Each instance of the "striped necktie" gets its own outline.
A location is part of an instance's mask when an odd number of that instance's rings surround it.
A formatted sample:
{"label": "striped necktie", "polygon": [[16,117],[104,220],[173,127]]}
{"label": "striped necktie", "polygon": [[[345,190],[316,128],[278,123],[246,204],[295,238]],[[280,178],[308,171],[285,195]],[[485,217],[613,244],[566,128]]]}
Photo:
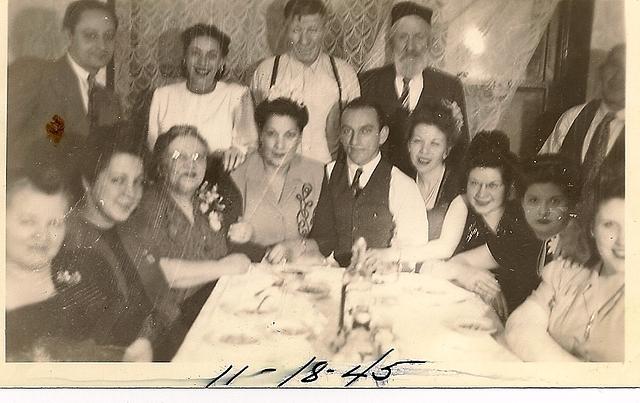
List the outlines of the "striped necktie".
{"label": "striped necktie", "polygon": [[403,109],[407,111],[411,110],[410,109],[409,98],[409,87],[410,79],[406,78],[403,77],[402,82],[403,80],[403,85],[401,94],[399,99]]}
{"label": "striped necktie", "polygon": [[362,168],[358,168],[355,173],[351,184],[351,191],[354,197],[357,197],[360,193],[361,189],[360,185],[359,180],[363,172]]}
{"label": "striped necktie", "polygon": [[89,120],[90,128],[96,123],[95,118],[96,120],[95,111],[95,92],[97,84],[96,79],[96,73],[90,73],[87,79],[88,85],[88,100],[87,115]]}
{"label": "striped necktie", "polygon": [[615,116],[612,112],[608,112],[596,128],[594,135],[590,143],[582,165],[582,170],[584,174],[582,185],[583,185],[583,192],[590,192],[596,180],[596,178],[601,166],[605,159],[607,152],[608,145],[610,137],[610,123],[614,120]]}

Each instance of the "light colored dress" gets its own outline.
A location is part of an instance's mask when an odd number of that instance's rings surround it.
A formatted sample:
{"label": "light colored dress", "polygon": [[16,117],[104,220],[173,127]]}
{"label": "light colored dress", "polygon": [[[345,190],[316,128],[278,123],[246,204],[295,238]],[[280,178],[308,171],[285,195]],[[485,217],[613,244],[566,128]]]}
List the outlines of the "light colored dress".
{"label": "light colored dress", "polygon": [[313,215],[321,189],[324,173],[322,163],[297,155],[292,160],[287,173],[281,197],[278,199],[269,188],[269,178],[265,171],[264,164],[261,155],[257,152],[249,155],[245,163],[232,172],[232,177],[242,195],[244,203],[244,219],[252,225],[254,230],[251,241],[262,246],[269,246],[287,240],[300,238],[310,231]]}
{"label": "light colored dress", "polygon": [[152,149],[159,135],[167,131],[175,125],[190,125],[195,126],[208,143],[209,151],[224,150],[235,147],[244,152],[251,151],[257,147],[257,131],[253,118],[253,108],[249,89],[238,84],[219,81],[213,91],[207,94],[196,94],[188,90],[185,81],[155,89],[151,104],[149,117],[148,140],[149,147]]}
{"label": "light colored dress", "polygon": [[552,338],[568,352],[587,361],[624,361],[624,283],[622,275],[619,282],[605,284],[599,275],[601,263],[591,269],[572,265],[564,264],[564,260],[554,260],[543,269],[542,282],[529,298],[549,311],[549,320],[548,331]]}

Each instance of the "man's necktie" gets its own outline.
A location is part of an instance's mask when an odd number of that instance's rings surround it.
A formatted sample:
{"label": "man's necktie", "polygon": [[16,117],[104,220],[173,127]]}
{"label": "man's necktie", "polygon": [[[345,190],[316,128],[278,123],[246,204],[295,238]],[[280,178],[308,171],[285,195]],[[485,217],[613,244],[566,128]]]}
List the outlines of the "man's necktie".
{"label": "man's necktie", "polygon": [[590,192],[595,184],[598,173],[602,164],[606,157],[608,145],[610,137],[610,123],[614,120],[615,116],[612,112],[608,112],[597,127],[589,146],[582,165],[583,179],[582,183],[583,187],[583,192]]}
{"label": "man's necktie", "polygon": [[87,79],[88,85],[88,101],[87,114],[89,121],[90,127],[93,127],[96,122],[95,109],[95,95],[97,83],[96,82],[96,77],[95,73],[90,73]]}
{"label": "man's necktie", "polygon": [[401,94],[399,99],[402,106],[406,111],[410,111],[409,98],[409,87],[410,79],[406,78],[403,78],[403,85]]}
{"label": "man's necktie", "polygon": [[358,168],[355,173],[351,184],[351,191],[354,197],[356,197],[360,194],[361,188],[359,182],[359,180],[363,172],[362,168]]}

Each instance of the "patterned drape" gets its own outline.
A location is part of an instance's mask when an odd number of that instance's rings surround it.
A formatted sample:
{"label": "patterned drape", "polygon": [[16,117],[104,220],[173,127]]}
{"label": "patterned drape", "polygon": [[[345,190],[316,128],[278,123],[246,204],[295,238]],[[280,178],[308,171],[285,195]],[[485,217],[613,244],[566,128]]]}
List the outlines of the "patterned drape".
{"label": "patterned drape", "polygon": [[[123,97],[124,105],[131,114],[138,113],[145,98],[154,88],[179,79],[182,51],[178,36],[183,29],[198,22],[214,23],[232,38],[227,63],[227,79],[248,83],[256,63],[266,57],[283,51],[286,42],[282,13],[286,0],[116,0],[116,8],[121,24],[115,58],[116,74],[116,89]],[[435,10],[433,21],[433,41],[430,52],[432,65],[461,77],[465,86],[471,131],[494,128],[524,77],[526,67],[559,0],[528,0],[524,1],[502,0],[417,0]],[[326,47],[332,54],[346,59],[358,70],[365,70],[382,65],[390,59],[386,44],[390,10],[394,2],[390,0],[324,0],[331,12]]]}

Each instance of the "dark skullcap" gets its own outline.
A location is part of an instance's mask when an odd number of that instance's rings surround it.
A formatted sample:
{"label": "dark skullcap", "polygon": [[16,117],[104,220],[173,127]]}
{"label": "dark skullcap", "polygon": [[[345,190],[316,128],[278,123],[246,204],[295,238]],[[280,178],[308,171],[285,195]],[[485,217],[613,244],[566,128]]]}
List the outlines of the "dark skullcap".
{"label": "dark skullcap", "polygon": [[426,7],[416,4],[417,3],[406,1],[408,2],[401,2],[394,5],[391,12],[391,25],[395,24],[400,18],[410,15],[414,15],[423,19],[430,25],[433,12],[432,10]]}

